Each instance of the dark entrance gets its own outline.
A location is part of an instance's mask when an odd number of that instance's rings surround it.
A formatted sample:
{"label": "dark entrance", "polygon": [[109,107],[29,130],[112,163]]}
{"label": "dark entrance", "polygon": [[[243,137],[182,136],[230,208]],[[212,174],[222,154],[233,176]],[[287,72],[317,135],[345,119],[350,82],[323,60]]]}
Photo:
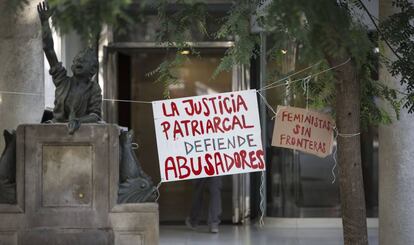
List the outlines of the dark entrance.
{"label": "dark entrance", "polygon": [[[116,63],[112,76],[116,85],[109,89],[113,92],[106,93],[105,97],[109,96],[121,100],[144,101],[164,100],[166,92],[173,98],[232,91],[232,72],[221,73],[216,78],[211,79],[213,73],[227,48],[199,48],[200,56],[188,54],[188,61],[172,72],[179,78],[178,82],[165,87],[163,82],[155,83],[156,77],[150,75],[164,60],[173,58],[174,50],[153,47],[151,48],[121,48],[108,51],[112,57],[107,60]],[[139,146],[136,153],[145,171],[153,178],[154,182],[158,183],[160,179],[157,150],[169,150],[167,149],[157,149],[151,104],[119,102],[107,102],[112,103],[110,113],[115,115],[109,116],[121,125],[134,130],[135,134],[135,141]],[[160,216],[160,222],[169,223],[183,222],[190,209],[192,193],[192,184],[190,180],[162,184],[160,191],[161,196],[159,200]],[[224,176],[222,194],[223,212],[222,217],[224,221],[232,221],[232,176]]]}

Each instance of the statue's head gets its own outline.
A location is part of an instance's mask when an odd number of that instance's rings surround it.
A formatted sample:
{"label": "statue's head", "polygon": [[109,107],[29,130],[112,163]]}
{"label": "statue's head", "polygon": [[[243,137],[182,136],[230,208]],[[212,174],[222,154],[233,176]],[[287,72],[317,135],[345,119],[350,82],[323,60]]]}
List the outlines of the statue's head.
{"label": "statue's head", "polygon": [[72,71],[75,76],[86,76],[89,78],[91,78],[97,73],[98,69],[98,62],[95,53],[95,51],[90,48],[88,48],[84,50],[77,54],[73,61],[72,68],[71,66]]}

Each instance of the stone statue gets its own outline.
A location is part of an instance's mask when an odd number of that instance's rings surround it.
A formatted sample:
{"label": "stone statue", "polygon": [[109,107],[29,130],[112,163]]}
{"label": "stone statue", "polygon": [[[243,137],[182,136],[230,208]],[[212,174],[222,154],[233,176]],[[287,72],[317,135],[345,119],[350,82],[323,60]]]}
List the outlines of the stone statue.
{"label": "stone statue", "polygon": [[[98,67],[98,63],[94,51],[90,49],[80,52],[75,58],[71,68],[73,73],[73,77],[68,77],[65,69],[58,60],[55,52],[51,30],[49,24],[49,18],[53,15],[46,1],[38,4],[37,8],[42,26],[42,31],[43,49],[51,68],[49,72],[52,76],[56,88],[55,93],[55,104],[52,122],[68,122],[69,133],[72,134],[79,128],[81,123],[97,123],[101,117],[101,107],[102,101],[101,90],[98,84],[90,79],[96,74]],[[129,203],[151,201],[155,200],[155,189],[150,177],[143,172],[132,148],[132,139],[133,131],[129,132],[121,132],[120,139],[120,179],[118,197],[118,203]]]}
{"label": "stone statue", "polygon": [[73,73],[72,77],[67,76],[67,71],[58,60],[54,48],[54,44],[50,27],[48,21],[52,13],[46,1],[38,4],[37,8],[41,23],[42,29],[42,33],[43,49],[50,66],[50,73],[56,86],[55,95],[55,106],[53,112],[53,117],[52,122],[68,122],[69,133],[72,134],[79,128],[81,123],[96,123],[100,121],[102,100],[101,91],[99,84],[91,80],[93,76],[97,73],[98,67],[98,62],[94,51],[89,48],[79,53],[74,60],[71,68]]}
{"label": "stone statue", "polygon": [[[72,134],[79,128],[81,123],[96,123],[100,121],[101,115],[101,107],[102,101],[101,90],[98,84],[91,80],[97,71],[98,67],[98,63],[94,52],[90,49],[80,52],[75,58],[72,65],[73,77],[68,77],[65,69],[58,60],[53,45],[53,40],[51,30],[48,21],[51,16],[51,11],[47,3],[43,2],[38,4],[37,8],[42,26],[43,49],[51,68],[50,71],[56,88],[55,93],[55,107],[53,111],[53,118],[50,122],[68,122],[69,133]],[[118,203],[125,203],[148,202],[155,200],[155,188],[151,179],[142,169],[132,148],[132,144],[133,130],[128,132],[121,131],[119,140],[120,148],[120,175],[118,197]],[[0,159],[0,203],[12,204],[16,203],[16,131],[9,132],[5,130],[4,135],[6,146]],[[49,117],[44,114],[43,118]]]}
{"label": "stone statue", "polygon": [[149,202],[154,201],[156,197],[156,190],[150,177],[142,170],[141,165],[138,160],[132,148],[133,129],[129,131],[121,131],[120,136],[119,145],[120,143],[120,159],[119,172],[120,170],[119,180],[118,203],[126,203]]}
{"label": "stone statue", "polygon": [[0,203],[7,204],[16,204],[16,134],[15,130],[11,131],[4,130],[4,137],[6,145],[4,150],[0,158]]}
{"label": "stone statue", "polygon": [[[54,49],[54,45],[51,30],[48,21],[52,13],[46,1],[38,4],[37,8],[39,15],[42,27],[43,50],[50,65],[50,73],[56,86],[55,95],[55,105],[51,122],[68,122],[69,133],[72,134],[80,127],[81,123],[98,123],[101,119],[101,107],[102,101],[101,90],[98,84],[91,80],[98,70],[98,63],[94,51],[87,49],[79,53],[75,58],[72,65],[73,77],[67,76],[66,70],[58,60]],[[132,144],[133,130],[127,132],[121,130],[120,137],[120,176],[118,196],[118,203],[130,203],[154,201],[156,190],[150,177],[144,173],[140,165],[132,148]],[[16,131],[9,132],[5,130],[4,135],[6,146],[0,158],[0,203],[12,204],[16,203]],[[43,117],[44,119],[48,117],[46,112]]]}

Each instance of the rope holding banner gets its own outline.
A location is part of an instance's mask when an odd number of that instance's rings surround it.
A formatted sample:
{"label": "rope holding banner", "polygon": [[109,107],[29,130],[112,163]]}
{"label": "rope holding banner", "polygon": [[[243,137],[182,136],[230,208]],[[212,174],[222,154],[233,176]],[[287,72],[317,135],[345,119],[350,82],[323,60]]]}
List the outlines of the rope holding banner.
{"label": "rope holding banner", "polygon": [[[346,138],[354,137],[359,135],[361,134],[360,132],[356,133],[350,134],[339,133],[337,127],[336,129],[336,125],[333,129],[335,134],[334,138],[334,142],[338,142],[337,141],[338,136]],[[332,154],[333,159],[335,163],[331,171],[333,177],[332,184],[334,184],[336,180],[336,176],[334,171],[337,166],[337,151],[338,145],[337,143],[334,151]]]}
{"label": "rope holding banner", "polygon": [[[334,165],[331,171],[333,178],[332,182],[330,183],[333,184],[334,184],[336,180],[336,176],[334,171],[337,166],[337,159],[336,155],[338,146],[337,143],[336,144],[333,154],[332,152],[332,156],[334,161]],[[336,142],[337,142],[338,132],[337,128],[336,127],[332,128],[334,129],[334,134],[335,134],[334,138],[334,142]]]}
{"label": "rope holding banner", "polygon": [[277,113],[273,108],[268,102],[266,98],[258,91],[256,91],[260,96],[267,107],[269,109],[273,112],[274,116],[273,115],[272,120],[277,116]]}
{"label": "rope holding banner", "polygon": [[301,70],[287,76],[283,78],[269,84],[260,89],[261,90],[265,90],[272,87],[276,84],[283,82],[285,82],[285,80],[289,79],[294,76],[305,71],[318,65],[322,62],[320,61],[318,61],[318,62]]}
{"label": "rope holding banner", "polygon": [[[286,80],[290,80],[290,79],[292,75],[290,75],[275,82],[263,87],[263,88],[258,89],[258,91],[262,91],[271,89],[282,86],[287,86],[286,81]],[[326,72],[333,70],[348,63],[351,59],[349,57],[349,59],[342,63],[324,70],[316,73],[314,74],[308,75],[311,77],[315,77]],[[289,82],[289,84],[290,84],[301,81],[307,77],[303,77],[305,78],[300,78]]]}
{"label": "rope holding banner", "polygon": [[125,100],[113,99],[103,98],[102,101],[118,102],[134,103],[147,104],[152,104],[152,101],[148,101],[132,100]]}
{"label": "rope holding banner", "polygon": [[262,171],[261,174],[260,195],[260,209],[261,215],[259,219],[259,227],[263,228],[265,224],[264,222],[265,208],[264,196],[265,196],[264,190],[265,180],[265,171]]}
{"label": "rope holding banner", "polygon": [[[262,171],[261,174],[260,189],[259,187],[260,197],[260,210],[259,227],[264,227],[264,223],[265,201],[264,203],[266,193],[264,193],[265,183],[265,171]],[[259,95],[268,109],[269,109],[273,112],[274,116],[273,115],[272,120],[277,116],[277,113],[273,108],[268,102],[264,96],[258,91],[256,91]]]}
{"label": "rope holding banner", "polygon": [[312,75],[310,75],[306,77],[303,80],[302,87],[304,91],[304,95],[306,95],[306,110],[308,110],[309,106],[309,83],[312,77]]}
{"label": "rope holding banner", "polygon": [[[2,90],[1,89],[0,94],[17,95],[36,96],[44,96],[44,94],[42,93],[23,92],[8,91],[4,91]],[[103,98],[102,101],[119,102],[133,103],[148,104],[152,104],[152,101],[148,101],[132,100],[125,100],[115,99]],[[46,98],[54,98],[52,97],[46,96],[48,97]]]}

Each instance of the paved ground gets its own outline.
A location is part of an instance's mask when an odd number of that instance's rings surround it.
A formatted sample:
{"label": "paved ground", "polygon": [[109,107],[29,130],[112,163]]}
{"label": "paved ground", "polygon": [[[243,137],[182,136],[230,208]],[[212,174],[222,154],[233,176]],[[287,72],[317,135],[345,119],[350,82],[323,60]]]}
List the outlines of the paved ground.
{"label": "paved ground", "polygon": [[[211,245],[215,244],[220,245],[263,245],[267,244],[282,245],[343,245],[342,229],[332,228],[327,229],[315,228],[275,228],[267,227],[260,229],[254,225],[248,226],[220,225],[220,233],[216,234],[208,233],[206,225],[198,231],[193,231],[189,230],[184,226],[170,226],[164,225],[160,227],[160,245]],[[378,229],[369,229],[369,245],[378,245]]]}

